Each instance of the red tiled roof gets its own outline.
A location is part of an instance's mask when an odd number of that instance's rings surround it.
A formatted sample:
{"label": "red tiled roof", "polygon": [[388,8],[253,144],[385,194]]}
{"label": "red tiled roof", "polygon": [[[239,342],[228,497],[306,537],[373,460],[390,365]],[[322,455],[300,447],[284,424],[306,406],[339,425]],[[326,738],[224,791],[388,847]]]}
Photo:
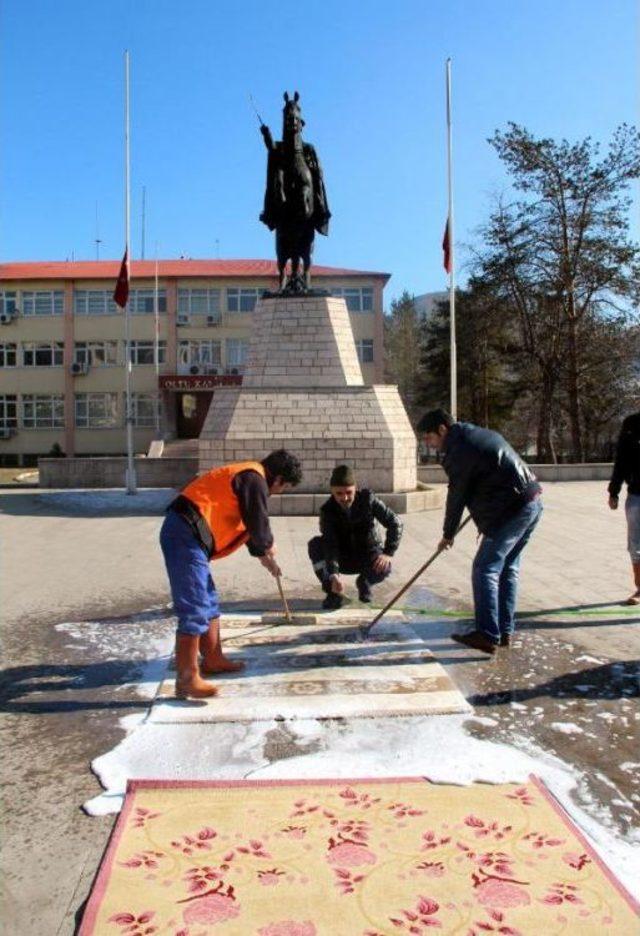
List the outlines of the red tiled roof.
{"label": "red tiled roof", "polygon": [[[28,262],[0,263],[0,280],[38,280],[117,279],[120,266],[120,260],[106,260],[102,261]],[[162,277],[277,277],[277,266],[274,260],[207,260],[178,259],[180,260],[158,260],[158,275]],[[316,278],[331,277],[355,277],[366,276],[380,278],[387,282],[391,274],[321,266],[312,266],[312,276]],[[131,278],[153,278],[155,274],[155,260],[132,260],[131,265]]]}

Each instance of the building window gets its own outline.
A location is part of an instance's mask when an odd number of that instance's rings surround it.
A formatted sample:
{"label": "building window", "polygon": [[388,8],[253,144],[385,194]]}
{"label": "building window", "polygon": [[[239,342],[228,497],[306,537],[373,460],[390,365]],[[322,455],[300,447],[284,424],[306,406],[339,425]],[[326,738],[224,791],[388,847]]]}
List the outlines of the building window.
{"label": "building window", "polygon": [[63,315],[63,307],[64,295],[63,291],[22,291],[22,314],[26,316],[34,316]]}
{"label": "building window", "polygon": [[[153,365],[155,362],[155,342],[151,340],[135,340],[130,342],[130,359],[133,365]],[[163,364],[166,360],[166,341],[158,341],[158,363]]]}
{"label": "building window", "polygon": [[113,300],[112,291],[106,290],[76,290],[74,293],[74,313],[77,315],[115,315],[120,313],[120,309]]}
{"label": "building window", "polygon": [[16,315],[17,311],[16,305],[17,295],[15,291],[0,291],[0,314]]}
{"label": "building window", "polygon": [[[151,288],[149,289],[134,289],[130,291],[129,298],[129,309],[131,313],[136,315],[155,314],[155,290]],[[166,289],[158,289],[158,313],[166,313]]]}
{"label": "building window", "polygon": [[64,399],[62,395],[22,395],[22,424],[24,428],[43,429],[64,428]]}
{"label": "building window", "polygon": [[0,343],[0,367],[16,367],[16,353],[17,345],[14,343]]}
{"label": "building window", "polygon": [[345,299],[348,311],[353,312],[373,312],[373,288],[369,287],[362,287],[358,288],[348,287],[344,288],[333,288],[331,291],[333,296],[341,297]]}
{"label": "building window", "polygon": [[362,363],[370,363],[374,362],[374,343],[373,339],[356,339],[356,347],[359,360]]}
{"label": "building window", "polygon": [[239,289],[237,288],[231,288],[227,290],[227,308],[230,313],[252,313],[259,296],[259,290],[254,288]]}
{"label": "building window", "polygon": [[177,310],[179,315],[187,316],[194,315],[202,315],[213,316],[220,318],[220,289],[186,289],[178,289],[178,305]]}
{"label": "building window", "polygon": [[184,366],[193,365],[206,365],[212,367],[221,367],[222,360],[221,353],[221,341],[214,340],[210,341],[183,341],[179,342],[178,363]]}
{"label": "building window", "polygon": [[89,341],[87,342],[75,342],[74,347],[74,362],[81,364],[86,364],[92,366],[108,366],[117,364],[117,359],[118,341]]}
{"label": "building window", "polygon": [[160,399],[157,394],[145,393],[133,393],[131,398],[133,425],[137,427],[156,427],[158,423],[160,408]]}
{"label": "building window", "polygon": [[75,395],[75,419],[77,428],[111,428],[117,426],[117,393],[81,393]]}
{"label": "building window", "polygon": [[226,339],[226,368],[228,373],[242,374],[248,353],[249,341],[244,339]]}
{"label": "building window", "polygon": [[64,346],[63,342],[27,342],[22,344],[22,362],[24,367],[43,367],[62,366],[63,362],[63,358]]}
{"label": "building window", "polygon": [[0,427],[5,429],[9,428],[16,429],[18,424],[17,417],[17,399],[16,395],[0,395]]}

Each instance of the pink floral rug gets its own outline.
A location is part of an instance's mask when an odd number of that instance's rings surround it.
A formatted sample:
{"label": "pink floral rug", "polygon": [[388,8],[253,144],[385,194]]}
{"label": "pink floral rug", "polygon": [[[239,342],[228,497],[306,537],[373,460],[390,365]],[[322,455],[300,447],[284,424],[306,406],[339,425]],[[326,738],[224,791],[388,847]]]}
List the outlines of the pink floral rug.
{"label": "pink floral rug", "polygon": [[421,778],[377,780],[238,782],[132,782],[84,915],[78,936],[360,936],[424,936],[435,933],[469,936],[554,936],[560,934],[631,936],[640,932],[638,906],[606,868],[540,781],[532,777],[525,786],[476,784],[468,787],[433,784]]}

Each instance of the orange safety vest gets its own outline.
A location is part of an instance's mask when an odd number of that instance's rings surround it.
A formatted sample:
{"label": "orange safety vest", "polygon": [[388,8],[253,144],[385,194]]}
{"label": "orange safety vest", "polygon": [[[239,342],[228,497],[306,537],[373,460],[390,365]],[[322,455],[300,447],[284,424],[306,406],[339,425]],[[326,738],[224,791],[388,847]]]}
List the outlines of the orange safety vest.
{"label": "orange safety vest", "polygon": [[213,537],[215,551],[211,557],[212,561],[228,555],[248,541],[249,536],[241,516],[238,501],[232,487],[233,480],[238,473],[247,470],[254,470],[266,479],[266,473],[262,463],[254,461],[245,461],[231,464],[214,469],[198,477],[181,491],[181,494],[195,504],[208,526]]}

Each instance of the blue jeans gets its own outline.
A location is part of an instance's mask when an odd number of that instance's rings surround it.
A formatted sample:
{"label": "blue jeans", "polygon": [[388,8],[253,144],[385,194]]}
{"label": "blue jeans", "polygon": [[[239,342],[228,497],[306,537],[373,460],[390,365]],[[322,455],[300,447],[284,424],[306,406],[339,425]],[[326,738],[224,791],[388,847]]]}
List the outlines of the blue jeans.
{"label": "blue jeans", "polygon": [[517,591],[521,554],[539,520],[543,507],[539,497],[528,503],[514,516],[506,522],[493,534],[484,536],[473,562],[472,577],[476,626],[492,642],[497,644],[502,636],[510,636],[514,630]]}
{"label": "blue jeans", "polygon": [[160,541],[169,579],[175,614],[178,619],[177,633],[193,636],[207,633],[211,619],[219,617],[219,599],[211,573],[208,558],[188,524],[183,518],[173,511],[168,511],[160,532]]}

